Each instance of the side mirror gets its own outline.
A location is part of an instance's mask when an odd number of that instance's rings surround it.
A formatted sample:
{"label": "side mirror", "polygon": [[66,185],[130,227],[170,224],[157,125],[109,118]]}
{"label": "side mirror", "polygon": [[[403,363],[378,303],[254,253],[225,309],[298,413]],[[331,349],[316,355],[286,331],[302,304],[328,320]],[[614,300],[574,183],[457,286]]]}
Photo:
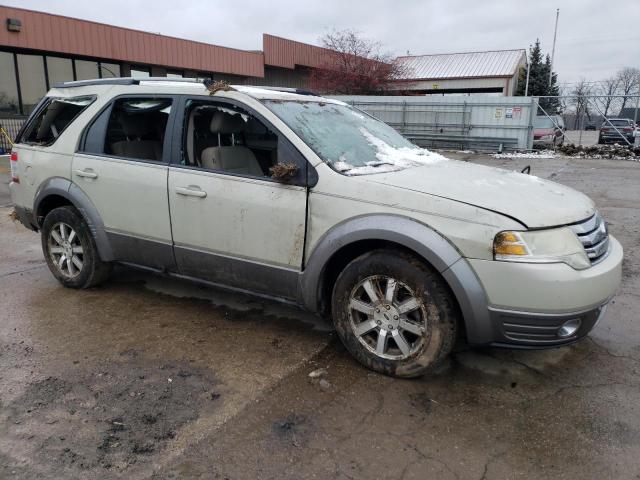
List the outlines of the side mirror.
{"label": "side mirror", "polygon": [[293,179],[297,176],[299,169],[297,165],[292,163],[279,163],[269,168],[269,171],[272,178],[278,181],[285,183]]}

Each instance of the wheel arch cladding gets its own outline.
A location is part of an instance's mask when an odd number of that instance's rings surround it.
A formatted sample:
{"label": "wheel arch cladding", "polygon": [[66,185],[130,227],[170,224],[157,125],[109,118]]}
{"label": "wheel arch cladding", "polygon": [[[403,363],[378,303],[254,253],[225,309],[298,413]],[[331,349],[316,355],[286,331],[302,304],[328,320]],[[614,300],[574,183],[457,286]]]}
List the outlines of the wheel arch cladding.
{"label": "wheel arch cladding", "polygon": [[[51,209],[66,204],[74,206],[80,213],[85,221],[96,243],[101,260],[106,261],[110,261],[114,259],[112,249],[105,231],[104,225],[97,210],[85,192],[69,180],[61,177],[54,177],[47,180],[40,185],[36,194],[34,202],[34,219],[37,225],[41,226],[43,218]],[[61,202],[62,198],[67,202]]]}
{"label": "wheel arch cladding", "polygon": [[489,317],[486,294],[475,273],[457,249],[439,233],[428,226],[408,217],[382,214],[374,214],[349,219],[335,226],[322,236],[311,253],[300,281],[300,295],[302,304],[310,311],[324,313],[322,305],[327,299],[323,293],[328,279],[327,273],[335,261],[342,260],[339,269],[354,258],[373,249],[387,246],[398,246],[412,252],[427,262],[442,275],[452,292],[460,308],[468,341],[472,343],[489,343],[493,337],[493,327]]}

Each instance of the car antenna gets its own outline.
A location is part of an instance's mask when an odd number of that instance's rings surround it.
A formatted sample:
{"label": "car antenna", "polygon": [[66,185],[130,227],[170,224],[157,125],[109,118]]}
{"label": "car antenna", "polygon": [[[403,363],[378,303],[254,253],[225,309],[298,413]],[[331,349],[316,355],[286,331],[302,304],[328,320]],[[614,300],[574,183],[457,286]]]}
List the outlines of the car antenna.
{"label": "car antenna", "polygon": [[527,165],[521,170],[521,174],[522,173],[530,174],[531,170],[531,165]]}

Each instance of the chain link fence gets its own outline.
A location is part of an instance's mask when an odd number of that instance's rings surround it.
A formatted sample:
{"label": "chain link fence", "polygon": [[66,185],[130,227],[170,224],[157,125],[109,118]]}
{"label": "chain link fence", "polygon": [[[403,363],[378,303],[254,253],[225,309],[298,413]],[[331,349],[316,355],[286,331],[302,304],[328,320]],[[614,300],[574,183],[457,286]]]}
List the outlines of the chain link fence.
{"label": "chain link fence", "polygon": [[27,117],[16,117],[18,116],[4,117],[0,117],[0,155],[8,153],[11,151],[12,143],[15,139],[24,122]]}
{"label": "chain link fence", "polygon": [[621,146],[632,146],[640,141],[640,130],[638,124],[640,120],[640,95],[582,96],[569,95],[553,97],[536,97],[538,104],[538,109],[534,131],[534,144],[538,141],[535,137],[545,133],[545,128],[539,128],[552,122],[555,131],[553,147],[566,143],[571,143],[582,146],[592,146],[598,144],[617,144]]}

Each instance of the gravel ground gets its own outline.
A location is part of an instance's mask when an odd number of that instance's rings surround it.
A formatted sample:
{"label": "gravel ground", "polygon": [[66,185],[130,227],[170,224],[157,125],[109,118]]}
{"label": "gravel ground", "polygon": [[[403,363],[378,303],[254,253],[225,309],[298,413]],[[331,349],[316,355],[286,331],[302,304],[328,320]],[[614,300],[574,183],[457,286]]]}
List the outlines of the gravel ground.
{"label": "gravel ground", "polygon": [[[637,479],[640,474],[640,330],[636,319],[640,304],[639,201],[640,165],[636,162],[577,159],[495,159],[485,156],[447,153],[462,159],[519,170],[531,163],[533,174],[575,187],[591,195],[626,249],[623,284],[605,316],[590,337],[571,347],[542,351],[471,349],[462,344],[438,374],[411,381],[391,379],[364,370],[347,355],[327,324],[294,309],[121,268],[104,287],[86,291],[65,290],[54,281],[42,259],[38,236],[8,220],[9,208],[0,208],[0,301],[3,305],[0,330],[0,478],[39,479],[183,478],[276,479],[330,478],[341,479],[403,478],[474,479],[534,478]],[[0,206],[6,198],[7,167],[0,164]]]}

